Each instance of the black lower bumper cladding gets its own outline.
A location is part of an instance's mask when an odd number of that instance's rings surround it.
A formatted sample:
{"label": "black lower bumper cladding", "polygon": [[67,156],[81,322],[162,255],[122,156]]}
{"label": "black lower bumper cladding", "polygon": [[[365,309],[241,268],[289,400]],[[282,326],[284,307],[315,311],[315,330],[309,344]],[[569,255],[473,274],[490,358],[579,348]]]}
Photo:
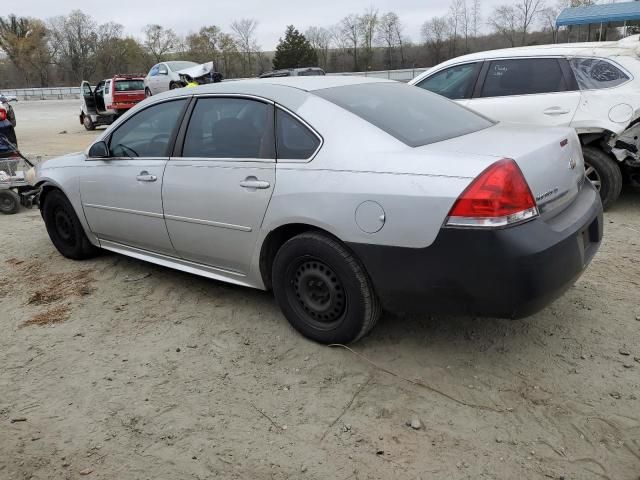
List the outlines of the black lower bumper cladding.
{"label": "black lower bumper cladding", "polygon": [[363,262],[385,309],[398,312],[419,311],[434,313],[446,313],[509,318],[521,318],[539,311],[561,295],[577,280],[598,250],[603,232],[602,207],[597,193],[587,181],[573,204],[559,215],[549,220],[538,218],[517,226],[494,230],[443,228],[432,245],[422,249],[405,248],[352,243],[350,246]]}

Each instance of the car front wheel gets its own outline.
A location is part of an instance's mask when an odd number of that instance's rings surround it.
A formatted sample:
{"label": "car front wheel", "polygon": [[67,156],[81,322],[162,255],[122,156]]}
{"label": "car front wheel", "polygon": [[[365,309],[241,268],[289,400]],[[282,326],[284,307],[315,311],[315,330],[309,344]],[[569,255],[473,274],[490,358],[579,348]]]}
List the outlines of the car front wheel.
{"label": "car front wheel", "polygon": [[618,164],[611,157],[601,150],[593,147],[584,147],[583,152],[585,164],[585,176],[599,192],[603,206],[606,209],[616,201],[620,194],[622,189],[622,173]]}
{"label": "car front wheel", "polygon": [[357,258],[338,241],[322,233],[308,232],[296,236],[286,242],[279,250],[274,260],[272,272],[272,282],[275,297],[283,313],[293,327],[305,336],[320,343],[338,343],[345,344],[354,342],[366,335],[375,325],[380,315],[381,308],[368,275]]}
{"label": "car front wheel", "polygon": [[68,258],[79,260],[91,258],[95,256],[99,253],[99,249],[90,243],[78,218],[72,205],[63,193],[59,190],[55,190],[46,195],[42,209],[42,213],[47,231],[53,244],[62,255]]}

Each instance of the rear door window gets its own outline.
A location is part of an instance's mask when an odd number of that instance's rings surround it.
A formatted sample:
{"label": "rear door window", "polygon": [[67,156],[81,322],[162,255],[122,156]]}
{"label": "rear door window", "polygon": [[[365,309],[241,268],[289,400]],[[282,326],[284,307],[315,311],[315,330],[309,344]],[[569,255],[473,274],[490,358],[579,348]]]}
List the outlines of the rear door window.
{"label": "rear door window", "polygon": [[110,151],[112,157],[150,157],[155,158],[168,156],[169,142],[181,116],[186,100],[180,99],[150,106],[136,114],[121,125],[112,133],[110,141]]}
{"label": "rear door window", "polygon": [[515,59],[495,60],[491,61],[481,91],[481,97],[494,97],[561,92],[568,91],[567,85],[559,61],[554,58],[532,58],[528,59]]}
{"label": "rear door window", "polygon": [[275,140],[273,132],[273,110],[271,105],[259,101],[242,98],[221,98],[202,98],[198,100],[191,116],[185,137],[182,153],[182,157],[208,158],[215,159],[221,158],[238,159],[275,159]]}
{"label": "rear door window", "polygon": [[419,87],[441,95],[453,100],[466,99],[470,98],[481,66],[481,62],[475,62],[461,65],[457,65],[447,68],[428,77],[416,84]]}
{"label": "rear door window", "polygon": [[291,115],[277,108],[276,119],[276,135],[277,159],[292,159],[303,160],[308,159],[313,155],[320,145],[320,138],[302,123]]}
{"label": "rear door window", "polygon": [[630,79],[629,76],[614,64],[606,60],[595,58],[570,58],[569,62],[581,90],[599,89],[615,87],[624,83]]}

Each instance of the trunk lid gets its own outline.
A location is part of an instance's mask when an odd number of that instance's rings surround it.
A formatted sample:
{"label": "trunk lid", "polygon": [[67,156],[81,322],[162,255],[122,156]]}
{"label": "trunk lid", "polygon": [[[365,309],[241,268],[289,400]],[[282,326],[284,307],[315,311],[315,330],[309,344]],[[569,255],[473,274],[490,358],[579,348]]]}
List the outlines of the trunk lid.
{"label": "trunk lid", "polygon": [[584,181],[584,162],[579,140],[574,130],[569,128],[550,128],[525,125],[500,123],[490,128],[421,148],[434,152],[458,153],[465,155],[485,155],[493,157],[497,160],[501,158],[510,158],[516,161],[524,176],[533,194],[542,217],[551,218],[564,210],[577,196]]}

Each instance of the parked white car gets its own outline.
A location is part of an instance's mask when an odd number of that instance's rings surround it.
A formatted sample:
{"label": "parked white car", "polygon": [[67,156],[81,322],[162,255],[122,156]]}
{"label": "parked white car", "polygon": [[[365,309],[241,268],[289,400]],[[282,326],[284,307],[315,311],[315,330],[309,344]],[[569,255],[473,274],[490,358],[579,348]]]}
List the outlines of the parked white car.
{"label": "parked white car", "polygon": [[633,185],[640,186],[640,158],[638,154],[640,130],[640,36],[636,35],[616,42],[603,42],[547,45],[513,48],[483,52],[462,56],[437,65],[415,78],[409,83],[443,95],[494,120],[550,126],[570,126],[576,129],[582,143],[587,176],[600,192],[605,207],[610,205],[619,197],[624,175]]}
{"label": "parked white car", "polygon": [[221,81],[222,77],[216,70],[213,62],[208,62],[201,64],[189,61],[169,61],[156,64],[150,70],[144,80],[145,94],[148,97],[166,91],[184,87],[190,82],[194,82],[200,84],[213,83]]}

